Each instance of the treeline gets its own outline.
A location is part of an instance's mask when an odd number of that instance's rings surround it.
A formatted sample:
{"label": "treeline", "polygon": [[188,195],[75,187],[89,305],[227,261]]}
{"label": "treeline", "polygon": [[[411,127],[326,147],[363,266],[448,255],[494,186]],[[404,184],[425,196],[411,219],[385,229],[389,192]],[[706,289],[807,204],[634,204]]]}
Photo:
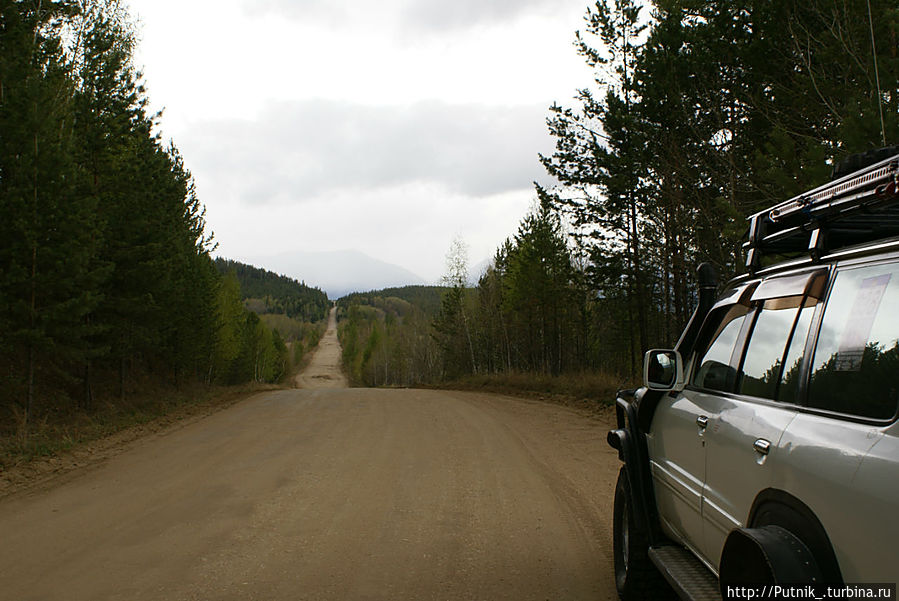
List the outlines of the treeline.
{"label": "treeline", "polygon": [[[245,362],[237,364],[237,373],[231,373],[230,380],[234,382],[255,381],[274,382],[282,378],[292,365],[299,364],[305,354],[316,347],[324,331],[331,304],[324,292],[317,288],[312,288],[291,278],[263,269],[228,259],[216,258],[214,262],[216,269],[228,282],[229,286],[236,287],[239,292],[237,297],[244,308],[245,320],[249,324],[242,340],[243,346],[255,348],[253,369]],[[250,334],[256,328],[269,329],[256,334]]]}
{"label": "treeline", "polygon": [[331,306],[326,294],[318,288],[313,288],[292,278],[263,269],[224,258],[216,258],[214,262],[217,269],[223,275],[229,272],[234,272],[240,284],[243,297],[255,312],[266,314],[283,314],[290,318],[303,322],[318,322],[326,319]]}
{"label": "treeline", "polygon": [[583,264],[588,287],[607,313],[588,337],[610,350],[602,368],[636,373],[643,352],[653,346],[672,346],[694,306],[695,272],[698,263],[711,262],[725,279],[744,269],[741,242],[746,230],[745,216],[827,181],[834,163],[848,154],[899,142],[899,7],[894,0],[847,2],[843,0],[701,0],[654,0],[649,14],[636,0],[598,0],[587,9],[585,30],[576,37],[578,50],[595,72],[595,86],[579,91],[574,107],[553,106],[548,123],[557,148],[541,162],[560,185],[537,193],[570,224],[570,241]]}
{"label": "treeline", "polygon": [[228,272],[216,282],[217,293],[215,305],[211,308],[216,319],[212,332],[210,357],[206,366],[207,372],[202,376],[207,383],[238,384],[248,382],[277,382],[288,374],[291,364],[291,358],[287,344],[279,329],[268,324],[262,317],[245,306],[240,283],[234,272]]}
{"label": "treeline", "polygon": [[411,286],[349,295],[338,300],[338,335],[342,348],[342,362],[350,383],[359,386],[407,386],[436,381],[441,369],[438,348],[430,333],[432,321],[441,304],[442,288],[425,286]]}
{"label": "treeline", "polygon": [[[637,380],[644,351],[674,345],[695,304],[695,272],[701,262],[712,262],[723,281],[744,269],[742,245],[748,215],[828,181],[833,165],[846,155],[899,142],[899,8],[894,0],[847,2],[840,0],[654,0],[648,10],[636,0],[599,0],[588,5],[585,30],[576,34],[576,48],[595,72],[595,86],[578,92],[574,107],[552,106],[547,124],[556,141],[555,151],[540,160],[559,185],[536,189],[537,205],[503,246],[474,288],[468,287],[464,253],[452,248],[439,312],[392,311],[385,298],[370,294],[343,311],[344,346],[353,349],[346,358],[356,382],[368,384],[431,383],[475,375],[604,373]],[[390,348],[403,349],[392,358]]]}
{"label": "treeline", "polygon": [[423,312],[428,316],[434,316],[440,310],[443,288],[438,286],[418,285],[408,285],[410,286],[385,288],[381,290],[348,294],[340,299],[339,306],[345,307],[352,304],[377,304],[379,299],[393,298],[405,301]]}
{"label": "treeline", "polygon": [[589,286],[583,270],[578,268],[559,218],[544,198],[521,222],[517,233],[498,249],[492,263],[480,278],[474,295],[465,295],[464,278],[456,276],[434,324],[435,336],[443,352],[444,376],[454,378],[469,374],[526,373],[549,375],[595,370],[603,365],[600,327],[608,316],[603,299],[597,299]]}
{"label": "treeline", "polygon": [[602,344],[608,327],[609,304],[591,289],[584,269],[578,266],[559,218],[545,200],[521,221],[518,232],[499,248],[494,259],[474,288],[468,286],[467,257],[464,246],[456,243],[450,251],[444,287],[413,287],[351,295],[338,301],[344,365],[352,384],[365,386],[434,384],[460,379],[470,375],[535,374],[550,376],[595,371],[617,360],[616,351]]}
{"label": "treeline", "polygon": [[209,255],[213,242],[204,234],[204,210],[196,195],[193,180],[174,144],[164,144],[154,132],[156,116],[149,114],[147,96],[132,62],[135,39],[125,7],[115,0],[0,1],[0,241],[0,409],[21,426],[33,415],[75,406],[88,410],[97,397],[114,400],[126,398],[134,375],[145,374],[175,384],[186,381],[227,382],[278,378],[283,343],[243,306],[236,280],[222,279]]}

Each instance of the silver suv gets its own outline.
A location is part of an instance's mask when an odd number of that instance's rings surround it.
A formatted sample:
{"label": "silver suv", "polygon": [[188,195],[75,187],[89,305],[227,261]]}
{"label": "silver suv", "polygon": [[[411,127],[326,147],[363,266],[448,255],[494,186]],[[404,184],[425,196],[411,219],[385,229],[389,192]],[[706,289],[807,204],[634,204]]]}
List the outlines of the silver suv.
{"label": "silver suv", "polygon": [[[747,275],[730,282],[718,297],[712,268],[700,267],[699,306],[674,350],[650,350],[644,360],[644,388],[618,393],[617,426],[608,439],[624,462],[615,492],[614,543],[616,583],[623,600],[651,598],[675,591],[682,599],[760,597],[774,585],[865,583],[895,583],[899,578],[899,222],[899,147],[881,150],[870,165],[750,217]],[[770,266],[771,257],[792,257]]]}

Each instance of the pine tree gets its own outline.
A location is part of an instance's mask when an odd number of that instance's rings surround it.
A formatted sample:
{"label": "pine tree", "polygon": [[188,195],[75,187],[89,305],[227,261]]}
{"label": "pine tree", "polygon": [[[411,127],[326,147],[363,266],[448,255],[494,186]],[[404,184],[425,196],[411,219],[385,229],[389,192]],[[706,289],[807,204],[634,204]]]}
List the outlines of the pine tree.
{"label": "pine tree", "polygon": [[87,317],[98,303],[97,282],[100,276],[95,262],[97,225],[94,219],[95,204],[77,194],[78,166],[73,160],[75,120],[72,104],[73,84],[71,64],[62,45],[61,29],[77,8],[73,2],[3,2],[0,26],[0,204],[3,211],[0,292],[4,325],[0,346],[14,370],[8,391],[20,404],[26,417],[33,412],[39,382],[51,379],[69,385],[71,366],[88,360],[96,351],[89,339],[94,330]]}

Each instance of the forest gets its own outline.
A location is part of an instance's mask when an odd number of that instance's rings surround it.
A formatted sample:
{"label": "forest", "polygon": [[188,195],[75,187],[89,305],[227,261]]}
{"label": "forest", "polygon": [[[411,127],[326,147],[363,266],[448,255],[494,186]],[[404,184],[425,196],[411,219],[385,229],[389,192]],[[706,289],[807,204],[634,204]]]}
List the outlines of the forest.
{"label": "forest", "polygon": [[327,296],[322,290],[308,286],[289,277],[260,268],[220,257],[213,260],[220,274],[225,275],[232,271],[238,280],[245,303],[254,311],[261,314],[283,314],[298,321],[315,323],[326,319],[331,306]]}
{"label": "forest", "polygon": [[[156,132],[159,115],[149,113],[147,95],[133,61],[136,34],[123,6],[114,0],[37,2],[0,0],[0,241],[0,430],[26,440],[30,427],[58,415],[92,411],[111,406],[128,407],[132,397],[149,384],[175,389],[191,383],[275,382],[288,370],[287,344],[278,331],[246,307],[237,274],[221,274],[210,256],[216,245],[205,232],[204,209],[198,198],[191,174],[173,142],[164,143]],[[328,302],[322,293],[296,284],[296,291],[247,283],[251,294],[263,297],[269,308],[306,321],[320,320]]]}
{"label": "forest", "polygon": [[[267,351],[260,356],[262,377],[255,376],[258,381],[276,382],[286,375],[290,365],[298,365],[302,362],[304,355],[316,347],[324,331],[331,304],[324,292],[288,277],[260,268],[224,258],[216,258],[213,263],[225,280],[222,287],[239,287],[240,299],[246,310],[257,316],[261,324],[259,347]],[[231,378],[234,382],[247,381],[246,374]]]}
{"label": "forest", "polygon": [[432,322],[440,309],[444,288],[433,286],[409,286],[347,295],[338,300],[338,335],[342,348],[342,363],[350,384],[358,386],[410,386],[440,381],[439,351],[430,333]]}
{"label": "forest", "polygon": [[449,250],[441,306],[435,313],[373,295],[342,304],[345,365],[356,383],[389,384],[432,383],[475,376],[522,374],[541,376],[605,374],[620,382],[636,382],[645,350],[674,345],[696,302],[696,267],[706,261],[714,266],[722,283],[745,269],[742,248],[748,215],[830,180],[833,166],[847,155],[899,143],[899,8],[894,0],[787,0],[779,3],[765,0],[599,0],[586,6],[583,29],[574,34],[574,48],[594,72],[594,85],[577,91],[574,103],[551,105],[546,122],[556,150],[538,158],[556,185],[535,188],[534,208],[497,252],[489,268],[470,286],[464,244]]}

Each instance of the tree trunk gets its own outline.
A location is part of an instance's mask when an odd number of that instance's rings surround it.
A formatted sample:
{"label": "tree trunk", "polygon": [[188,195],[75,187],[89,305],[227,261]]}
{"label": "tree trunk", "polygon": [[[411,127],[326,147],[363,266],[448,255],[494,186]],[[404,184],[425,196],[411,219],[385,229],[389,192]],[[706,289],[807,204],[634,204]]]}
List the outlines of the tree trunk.
{"label": "tree trunk", "polygon": [[120,403],[124,403],[125,399],[125,390],[126,368],[126,358],[122,355],[119,362],[119,399]]}
{"label": "tree trunk", "polygon": [[84,385],[83,408],[85,410],[91,410],[93,403],[93,399],[91,377],[91,369],[92,365],[90,360],[87,360],[85,364],[83,381]]}

